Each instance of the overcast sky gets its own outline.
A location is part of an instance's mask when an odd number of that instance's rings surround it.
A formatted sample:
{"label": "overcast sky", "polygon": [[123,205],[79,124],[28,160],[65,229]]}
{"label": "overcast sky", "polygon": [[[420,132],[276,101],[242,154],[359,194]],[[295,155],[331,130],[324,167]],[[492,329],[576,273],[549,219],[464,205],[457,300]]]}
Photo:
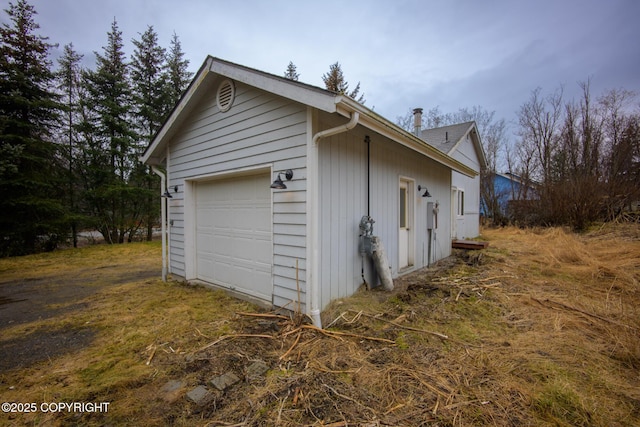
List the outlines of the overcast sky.
{"label": "overcast sky", "polygon": [[[70,42],[92,68],[95,64],[94,51],[102,52],[114,18],[123,34],[127,56],[133,52],[131,41],[151,25],[156,31],[163,46],[168,48],[173,31],[178,35],[192,71],[197,71],[207,54],[278,75],[283,75],[289,61],[293,61],[303,82],[323,87],[322,76],[338,60],[351,89],[359,81],[368,106],[392,121],[416,107],[429,109],[438,105],[443,113],[478,105],[509,121],[515,120],[515,113],[537,86],[548,94],[563,84],[566,97],[576,97],[579,82],[591,77],[592,93],[598,96],[604,89],[623,88],[640,92],[640,0],[392,0],[382,1],[232,0],[28,0],[36,8],[40,34],[59,44],[58,52]],[[9,1],[2,0],[3,10]],[[1,20],[8,22],[4,11]]]}

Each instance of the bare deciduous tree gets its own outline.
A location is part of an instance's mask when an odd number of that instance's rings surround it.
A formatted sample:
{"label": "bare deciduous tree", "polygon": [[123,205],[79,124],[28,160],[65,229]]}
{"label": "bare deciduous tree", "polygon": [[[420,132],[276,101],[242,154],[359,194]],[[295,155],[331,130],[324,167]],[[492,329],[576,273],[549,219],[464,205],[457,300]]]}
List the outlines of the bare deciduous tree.
{"label": "bare deciduous tree", "polygon": [[543,98],[539,89],[533,91],[530,100],[523,105],[518,113],[520,138],[512,155],[508,157],[511,166],[538,180],[540,200],[536,208],[538,220],[545,224],[566,224],[578,229],[583,229],[592,221],[610,219],[619,214],[626,205],[639,198],[638,182],[638,134],[637,130],[638,114],[629,114],[628,104],[635,97],[632,92],[621,90],[609,91],[594,103],[589,81],[579,83],[581,91],[578,101],[561,102],[561,90]]}

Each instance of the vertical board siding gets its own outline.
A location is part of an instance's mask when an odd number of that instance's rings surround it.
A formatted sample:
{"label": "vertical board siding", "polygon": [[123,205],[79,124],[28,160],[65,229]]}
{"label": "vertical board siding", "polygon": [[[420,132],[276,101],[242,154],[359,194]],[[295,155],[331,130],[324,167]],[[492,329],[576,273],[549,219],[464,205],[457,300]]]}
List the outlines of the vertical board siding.
{"label": "vertical board siding", "polygon": [[[464,218],[458,224],[458,237],[462,239],[467,238],[473,238],[479,235],[480,186],[480,177],[479,175],[474,178],[471,178],[454,171],[452,174],[452,185],[465,190],[464,211]],[[452,157],[469,166],[476,171],[480,172],[480,162],[472,140],[472,136],[467,136],[458,146]]]}
{"label": "vertical board siding", "polygon": [[[300,294],[302,302],[306,301],[305,295],[306,217],[306,107],[236,82],[236,97],[231,109],[224,113],[219,111],[215,99],[218,81],[215,81],[205,98],[199,100],[190,117],[182,126],[170,144],[168,188],[179,185],[179,190],[170,201],[169,214],[174,226],[170,226],[171,258],[171,272],[176,276],[189,279],[186,275],[185,245],[190,244],[185,241],[185,226],[194,228],[195,224],[186,224],[184,182],[202,180],[209,176],[223,177],[226,172],[272,165],[273,178],[282,170],[293,169],[294,179],[286,182],[287,190],[275,190],[272,197],[273,265],[273,304],[290,307]],[[296,260],[298,260],[298,278],[296,281]]]}
{"label": "vertical board siding", "polygon": [[[371,193],[371,216],[375,221],[373,233],[382,239],[394,277],[398,276],[398,213],[399,184],[401,176],[415,180],[415,193],[407,195],[413,199],[415,217],[414,240],[414,269],[426,266],[428,262],[424,253],[428,242],[426,224],[427,201],[440,202],[440,210],[434,245],[435,258],[440,259],[450,255],[450,212],[451,170],[394,142],[358,126],[353,130],[319,141],[320,211],[321,268],[319,281],[321,288],[321,306],[324,307],[332,300],[353,294],[363,283],[361,275],[362,260],[359,253],[359,223],[362,216],[367,214],[367,145],[364,141],[366,135],[370,135],[371,160],[370,171]],[[320,128],[329,128],[342,123],[325,116],[320,119]],[[421,198],[417,191],[417,185],[427,186],[433,198]],[[370,261],[364,260],[365,279],[369,282],[372,275]]]}

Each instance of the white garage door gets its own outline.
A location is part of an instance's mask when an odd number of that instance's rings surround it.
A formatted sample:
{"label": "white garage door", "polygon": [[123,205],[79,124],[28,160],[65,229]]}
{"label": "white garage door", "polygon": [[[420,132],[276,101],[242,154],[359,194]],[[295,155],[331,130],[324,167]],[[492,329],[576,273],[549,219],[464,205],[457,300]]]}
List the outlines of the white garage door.
{"label": "white garage door", "polygon": [[196,183],[196,272],[199,279],[254,296],[269,302],[272,300],[272,281],[271,277],[272,251],[271,205],[270,174],[239,176],[233,178]]}

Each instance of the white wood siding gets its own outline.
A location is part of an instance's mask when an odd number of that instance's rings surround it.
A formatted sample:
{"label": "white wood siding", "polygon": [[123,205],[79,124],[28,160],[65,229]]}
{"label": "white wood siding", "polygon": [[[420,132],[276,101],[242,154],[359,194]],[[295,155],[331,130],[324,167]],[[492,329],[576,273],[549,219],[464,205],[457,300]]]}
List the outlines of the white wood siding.
{"label": "white wood siding", "polygon": [[[480,196],[480,175],[473,178],[468,177],[457,172],[452,171],[452,186],[457,188],[464,189],[464,217],[458,219],[457,232],[457,238],[461,239],[478,237],[479,233],[479,218]],[[453,154],[452,157],[480,172],[480,163],[472,141],[472,136],[468,135],[459,145]]]}
{"label": "white wood siding", "polygon": [[[427,266],[428,236],[426,225],[427,201],[440,202],[440,211],[433,250],[438,260],[451,254],[449,233],[450,227],[450,212],[451,170],[391,141],[361,127],[357,126],[354,130],[321,140],[319,144],[320,214],[320,225],[321,269],[320,273],[321,305],[322,309],[332,300],[350,295],[362,285],[361,270],[361,258],[359,254],[359,223],[362,216],[367,214],[367,145],[364,141],[366,135],[370,136],[371,153],[370,178],[371,187],[370,214],[375,221],[373,234],[380,236],[386,249],[393,276],[398,277],[398,214],[399,185],[401,176],[415,181],[414,193],[407,195],[414,198],[415,226],[414,269]],[[326,129],[345,122],[321,114],[319,129]],[[426,186],[433,197],[424,199],[417,191],[417,185]],[[365,261],[365,277],[369,282],[372,276],[370,264]]]}
{"label": "white wood siding", "polygon": [[179,190],[170,201],[169,216],[173,224],[170,228],[170,270],[173,275],[189,280],[191,272],[185,252],[190,258],[195,231],[185,228],[185,222],[192,228],[193,202],[190,187],[196,181],[216,177],[223,177],[228,173],[270,166],[273,180],[279,171],[292,169],[294,173],[293,181],[286,181],[287,190],[273,190],[272,197],[273,232],[273,305],[292,307],[291,300],[297,300],[296,272],[295,267],[298,259],[298,281],[302,302],[306,301],[305,295],[306,199],[306,107],[273,95],[236,82],[236,97],[231,109],[224,113],[219,111],[215,101],[215,96],[219,80],[213,82],[204,99],[200,99],[170,145],[168,156],[168,188],[178,185]]}

